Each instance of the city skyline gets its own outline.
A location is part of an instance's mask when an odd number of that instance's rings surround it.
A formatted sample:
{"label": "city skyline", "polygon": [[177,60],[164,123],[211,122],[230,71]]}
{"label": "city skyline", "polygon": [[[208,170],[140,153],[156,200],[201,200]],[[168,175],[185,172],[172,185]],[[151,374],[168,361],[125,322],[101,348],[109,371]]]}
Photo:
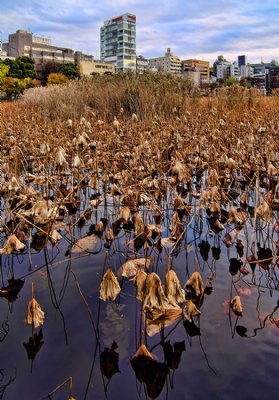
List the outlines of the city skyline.
{"label": "city skyline", "polygon": [[221,53],[229,61],[236,61],[239,54],[247,54],[248,62],[253,63],[264,61],[268,63],[272,59],[279,60],[279,39],[277,23],[279,14],[279,5],[271,0],[261,1],[255,0],[245,3],[239,0],[217,1],[209,2],[205,0],[198,0],[190,4],[185,4],[185,0],[161,1],[160,6],[145,0],[120,0],[116,3],[110,0],[97,1],[81,0],[78,3],[74,0],[61,0],[57,9],[57,1],[51,0],[46,0],[42,3],[32,0],[13,0],[11,4],[0,4],[0,29],[3,41],[7,39],[9,34],[13,33],[18,29],[26,29],[35,35],[49,37],[54,45],[70,48],[92,54],[96,58],[100,58],[100,28],[105,20],[128,12],[137,15],[137,54],[141,54],[147,58],[163,55],[168,47],[182,59],[189,58],[195,58],[207,60],[212,64]]}

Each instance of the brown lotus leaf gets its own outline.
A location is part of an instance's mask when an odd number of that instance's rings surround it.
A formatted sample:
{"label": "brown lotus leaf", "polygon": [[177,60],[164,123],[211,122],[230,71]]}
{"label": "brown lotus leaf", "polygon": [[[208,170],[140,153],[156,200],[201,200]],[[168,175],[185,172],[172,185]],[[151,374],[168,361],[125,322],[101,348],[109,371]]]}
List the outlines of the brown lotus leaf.
{"label": "brown lotus leaf", "polygon": [[153,272],[147,276],[146,283],[146,291],[143,306],[144,310],[147,307],[152,309],[153,308],[159,309],[160,310],[164,310],[168,307],[169,303],[169,302],[163,290],[160,277],[154,272]]}
{"label": "brown lotus leaf", "polygon": [[125,206],[126,207],[121,208],[119,215],[119,219],[125,224],[127,224],[130,219],[131,213],[129,207]]}
{"label": "brown lotus leaf", "polygon": [[41,325],[43,325],[45,316],[44,315],[45,313],[43,312],[41,307],[34,297],[29,301],[28,306],[28,311],[26,319],[27,324],[33,324],[35,329]]}
{"label": "brown lotus leaf", "polygon": [[145,345],[146,344],[141,344],[136,352],[133,357],[132,360],[137,359],[135,358],[141,357],[143,356],[148,358],[152,360],[156,360],[156,358],[150,353]]}
{"label": "brown lotus leaf", "polygon": [[146,288],[146,280],[147,276],[146,272],[142,271],[138,271],[136,275],[132,280],[133,284],[135,285],[137,289],[137,293],[136,298],[141,301],[144,301]]}
{"label": "brown lotus leaf", "polygon": [[154,308],[152,309],[146,309],[146,317],[145,322],[147,335],[151,337],[160,332],[163,328],[167,328],[177,321],[178,319],[182,317],[183,313],[182,309],[178,306],[168,305],[166,309],[162,311]]}
{"label": "brown lotus leaf", "polygon": [[133,218],[134,225],[135,231],[135,235],[137,236],[143,233],[144,231],[144,224],[142,216],[138,213],[136,213]]}
{"label": "brown lotus leaf", "polygon": [[186,320],[187,320],[191,322],[193,317],[199,316],[201,313],[192,300],[187,300],[183,309],[183,314]]}
{"label": "brown lotus leaf", "polygon": [[187,281],[184,287],[187,289],[191,289],[194,293],[196,297],[200,296],[204,291],[204,286],[202,278],[199,272],[198,271],[194,271],[191,276]]}
{"label": "brown lotus leaf", "polygon": [[243,307],[239,296],[237,295],[233,297],[230,304],[233,311],[237,316],[242,316],[243,311]]}
{"label": "brown lotus leaf", "polygon": [[22,243],[14,234],[10,236],[5,243],[3,248],[1,249],[0,250],[0,254],[10,255],[13,251],[20,251],[24,249],[26,244]]}
{"label": "brown lotus leaf", "polygon": [[54,229],[53,229],[50,234],[49,237],[50,242],[51,240],[52,245],[56,245],[58,242],[58,241],[62,239],[62,237],[58,231]]}
{"label": "brown lotus leaf", "polygon": [[244,226],[247,220],[248,216],[247,212],[244,210],[237,210],[235,207],[231,206],[229,210],[228,221],[228,223],[233,224],[234,224],[241,227]]}
{"label": "brown lotus leaf", "polygon": [[151,262],[154,260],[150,257],[146,257],[148,258],[141,258],[130,260],[126,262],[121,266],[119,271],[121,276],[125,277],[130,278],[136,275],[138,271],[142,271],[147,270],[150,268]]}
{"label": "brown lotus leaf", "polygon": [[160,241],[161,247],[168,248],[172,248],[177,242],[175,238],[173,237],[164,237],[166,238],[161,238]]}
{"label": "brown lotus leaf", "polygon": [[183,303],[185,300],[185,293],[181,286],[178,278],[177,275],[174,270],[171,269],[166,273],[165,278],[165,285],[164,287],[166,296],[171,304],[176,304]]}
{"label": "brown lotus leaf", "polygon": [[223,241],[227,247],[231,247],[232,245],[232,238],[230,234],[228,233],[227,232],[224,236]]}
{"label": "brown lotus leaf", "polygon": [[271,220],[272,214],[272,210],[271,208],[266,201],[263,201],[261,205],[256,208],[256,217],[263,219],[265,222],[269,222]]}
{"label": "brown lotus leaf", "polygon": [[98,237],[95,235],[88,235],[90,236],[86,236],[78,240],[73,246],[71,250],[72,253],[80,253],[87,250],[94,251],[97,245],[98,241]]}
{"label": "brown lotus leaf", "polygon": [[103,277],[100,286],[100,294],[99,298],[104,301],[110,300],[114,301],[120,292],[121,290],[120,286],[116,277],[111,269],[112,268],[108,268]]}

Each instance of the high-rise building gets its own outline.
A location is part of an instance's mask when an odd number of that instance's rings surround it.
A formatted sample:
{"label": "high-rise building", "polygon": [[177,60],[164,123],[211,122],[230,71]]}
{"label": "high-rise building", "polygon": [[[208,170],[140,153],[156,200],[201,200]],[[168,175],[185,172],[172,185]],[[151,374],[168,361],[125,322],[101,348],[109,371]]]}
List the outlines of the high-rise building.
{"label": "high-rise building", "polygon": [[238,56],[238,64],[239,68],[244,65],[247,65],[247,59],[246,55],[242,55]]}
{"label": "high-rise building", "polygon": [[122,15],[106,21],[104,23],[100,30],[101,54],[101,60],[107,62],[112,63],[116,66],[116,71],[136,71],[136,16],[130,13],[126,13]]}

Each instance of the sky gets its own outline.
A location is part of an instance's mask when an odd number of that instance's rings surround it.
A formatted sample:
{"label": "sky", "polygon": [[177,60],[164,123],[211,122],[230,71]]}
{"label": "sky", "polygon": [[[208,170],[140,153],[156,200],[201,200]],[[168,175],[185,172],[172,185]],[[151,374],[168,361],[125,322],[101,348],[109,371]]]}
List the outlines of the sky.
{"label": "sky", "polygon": [[137,53],[147,58],[163,56],[169,46],[173,53],[183,59],[196,58],[209,61],[212,65],[218,55],[222,55],[229,61],[237,61],[237,55],[247,54],[248,62],[253,63],[264,61],[269,62],[273,59],[279,62],[279,0],[160,0],[156,2],[149,0],[20,0],[0,0],[0,34],[3,41],[7,40],[9,34],[15,33],[17,29],[24,29],[38,36],[43,36],[51,39],[53,45],[69,48],[91,54],[96,58],[100,58],[100,28],[104,21],[128,12],[137,15]]}

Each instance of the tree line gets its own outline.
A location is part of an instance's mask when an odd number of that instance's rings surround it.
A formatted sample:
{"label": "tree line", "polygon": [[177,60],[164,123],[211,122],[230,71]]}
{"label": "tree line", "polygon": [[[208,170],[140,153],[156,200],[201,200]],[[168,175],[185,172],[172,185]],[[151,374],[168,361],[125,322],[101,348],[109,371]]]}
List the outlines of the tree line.
{"label": "tree line", "polygon": [[10,100],[18,98],[26,89],[43,85],[49,85],[65,83],[70,79],[75,79],[79,78],[79,72],[77,68],[74,64],[59,64],[51,62],[43,64],[40,79],[37,79],[34,60],[32,58],[25,56],[21,56],[14,59],[7,58],[3,60],[0,59],[0,94],[7,99]]}

